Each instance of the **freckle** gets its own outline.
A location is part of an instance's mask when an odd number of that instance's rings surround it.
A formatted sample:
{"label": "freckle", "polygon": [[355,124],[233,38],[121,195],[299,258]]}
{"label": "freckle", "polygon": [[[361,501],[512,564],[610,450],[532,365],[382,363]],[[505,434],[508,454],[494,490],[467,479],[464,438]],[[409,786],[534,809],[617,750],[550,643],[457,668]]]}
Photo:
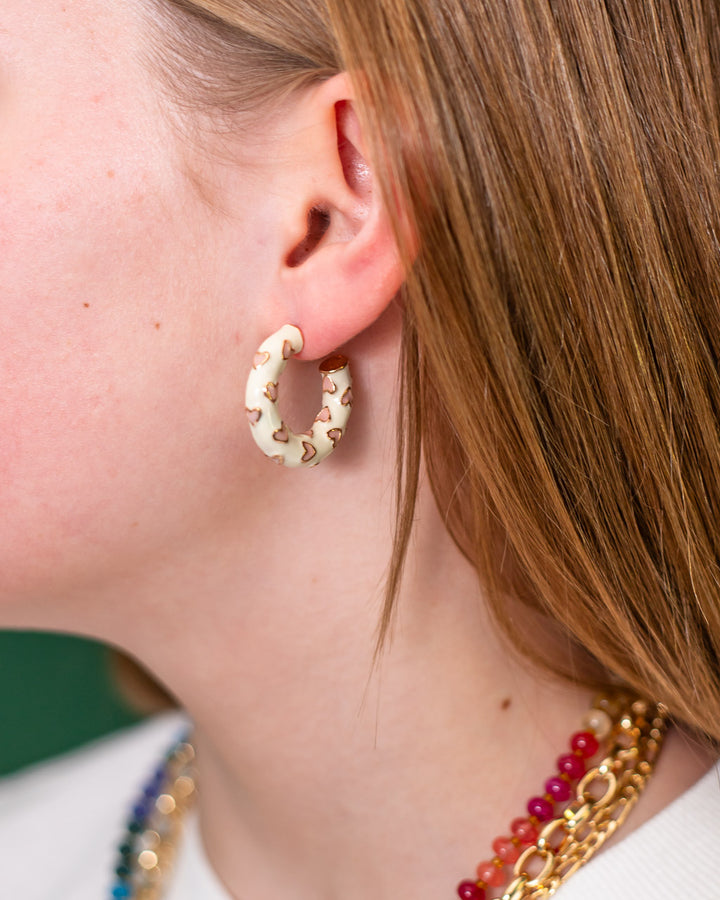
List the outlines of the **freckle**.
{"label": "freckle", "polygon": [[89,308],[90,304],[88,302],[84,302],[83,305],[85,308]]}
{"label": "freckle", "polygon": [[155,322],[155,326],[154,326],[156,330],[159,330],[161,326],[161,323],[159,322]]}
{"label": "freckle", "polygon": [[506,710],[510,707],[511,703],[511,698],[507,697],[502,701],[501,706],[501,710]]}
{"label": "freckle", "polygon": [[113,179],[115,176],[115,171],[111,169],[107,171],[107,175],[108,179]]}
{"label": "freckle", "polygon": [[131,527],[133,528],[138,527],[138,523],[139,524],[136,520],[135,522],[131,523]]}

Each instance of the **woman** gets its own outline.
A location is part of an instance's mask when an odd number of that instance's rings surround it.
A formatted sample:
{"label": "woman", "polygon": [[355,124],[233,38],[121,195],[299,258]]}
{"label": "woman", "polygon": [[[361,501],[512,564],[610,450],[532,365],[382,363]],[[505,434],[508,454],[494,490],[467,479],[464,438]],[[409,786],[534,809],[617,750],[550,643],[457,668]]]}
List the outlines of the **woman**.
{"label": "woman", "polygon": [[[175,716],[6,784],[2,796],[3,897],[335,898],[451,897],[531,896],[533,866],[550,859],[537,832],[572,799],[581,775],[611,739],[608,714],[626,718],[629,743],[649,729],[634,786],[657,764],[648,788],[598,856],[559,887],[563,898],[676,897],[679,883],[696,897],[715,897],[720,721],[718,538],[720,419],[718,251],[718,9],[711,1],[505,3],[458,0],[237,0],[4,0],[0,15],[2,399],[1,615],[4,626],[65,630],[109,640],[143,661],[187,711],[198,756],[198,813],[180,816],[188,825],[174,872],[135,845],[157,793],[170,789],[166,810],[183,806],[191,785],[168,787],[186,761],[180,749],[141,792],[179,726]],[[300,468],[271,465],[252,438],[298,449]],[[598,685],[620,685],[627,698],[608,696],[578,730]],[[267,363],[264,400],[243,387]],[[572,761],[542,788],[573,733]],[[610,828],[597,811],[587,824],[592,845]],[[294,355],[276,402],[280,357]],[[316,364],[339,351],[350,361],[352,389],[343,362]],[[144,864],[156,887],[134,893]],[[665,709],[674,720],[660,757]]]}

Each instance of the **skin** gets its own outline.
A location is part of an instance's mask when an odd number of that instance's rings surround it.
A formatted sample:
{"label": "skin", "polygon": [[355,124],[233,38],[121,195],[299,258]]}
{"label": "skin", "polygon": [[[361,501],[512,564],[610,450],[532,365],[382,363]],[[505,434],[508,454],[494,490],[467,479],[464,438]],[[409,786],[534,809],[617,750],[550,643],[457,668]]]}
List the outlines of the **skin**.
{"label": "skin", "polygon": [[[292,884],[292,900],[444,896],[488,848],[537,788],[589,704],[587,690],[549,681],[512,656],[491,627],[477,579],[448,537],[424,483],[393,642],[376,671],[371,668],[379,601],[392,535],[393,429],[401,314],[393,300],[403,275],[381,200],[374,190],[349,81],[342,75],[258,119],[253,128],[200,148],[181,138],[164,111],[168,103],[141,58],[148,28],[140,1],[4,0],[0,21],[0,356],[0,621],[4,626],[53,628],[102,638],[135,654],[169,687],[196,722],[202,786],[201,826],[211,861],[234,898],[264,897]],[[246,372],[258,343],[287,321],[304,329],[307,361],[342,348],[353,362],[356,404],[347,440],[317,471],[281,470],[260,455],[247,432],[242,405]],[[635,827],[699,777],[710,760],[677,733],[668,743],[667,761],[635,815]],[[316,366],[292,363],[283,383],[282,406],[298,429],[314,414],[320,389]],[[329,213],[330,227],[312,253],[290,266],[293,251],[305,238],[309,210],[319,201]]]}

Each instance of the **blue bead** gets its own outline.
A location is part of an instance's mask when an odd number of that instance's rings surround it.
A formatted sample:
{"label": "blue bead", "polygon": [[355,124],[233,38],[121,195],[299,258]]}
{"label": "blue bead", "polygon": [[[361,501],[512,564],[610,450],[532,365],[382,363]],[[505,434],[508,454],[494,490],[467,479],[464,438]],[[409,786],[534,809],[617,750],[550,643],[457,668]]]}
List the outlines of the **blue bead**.
{"label": "blue bead", "polygon": [[124,884],[117,884],[112,890],[111,897],[115,900],[125,900],[123,899],[131,897],[131,891],[130,887]]}
{"label": "blue bead", "polygon": [[134,819],[141,822],[146,819],[151,806],[150,801],[141,801],[134,806],[133,811],[133,815]]}
{"label": "blue bead", "polygon": [[160,775],[157,775],[148,781],[144,789],[144,794],[151,796],[156,796],[165,782],[166,776],[164,772]]}

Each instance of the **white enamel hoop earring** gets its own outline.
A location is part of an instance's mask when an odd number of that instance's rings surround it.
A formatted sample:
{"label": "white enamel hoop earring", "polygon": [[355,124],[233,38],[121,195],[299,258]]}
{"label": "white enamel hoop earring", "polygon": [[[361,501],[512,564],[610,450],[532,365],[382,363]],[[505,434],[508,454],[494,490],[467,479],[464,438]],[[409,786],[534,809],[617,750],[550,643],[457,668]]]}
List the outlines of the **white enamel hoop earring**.
{"label": "white enamel hoop earring", "polygon": [[285,325],[261,344],[255,354],[246,389],[246,411],[253,438],[263,452],[278,463],[290,467],[313,467],[330,454],[342,438],[350,415],[352,403],[352,382],[347,359],[339,354],[323,360],[319,367],[322,377],[322,406],[310,430],[296,435],[283,421],[278,408],[279,380],[290,356],[301,351],[304,343],[300,329],[292,325]]}

